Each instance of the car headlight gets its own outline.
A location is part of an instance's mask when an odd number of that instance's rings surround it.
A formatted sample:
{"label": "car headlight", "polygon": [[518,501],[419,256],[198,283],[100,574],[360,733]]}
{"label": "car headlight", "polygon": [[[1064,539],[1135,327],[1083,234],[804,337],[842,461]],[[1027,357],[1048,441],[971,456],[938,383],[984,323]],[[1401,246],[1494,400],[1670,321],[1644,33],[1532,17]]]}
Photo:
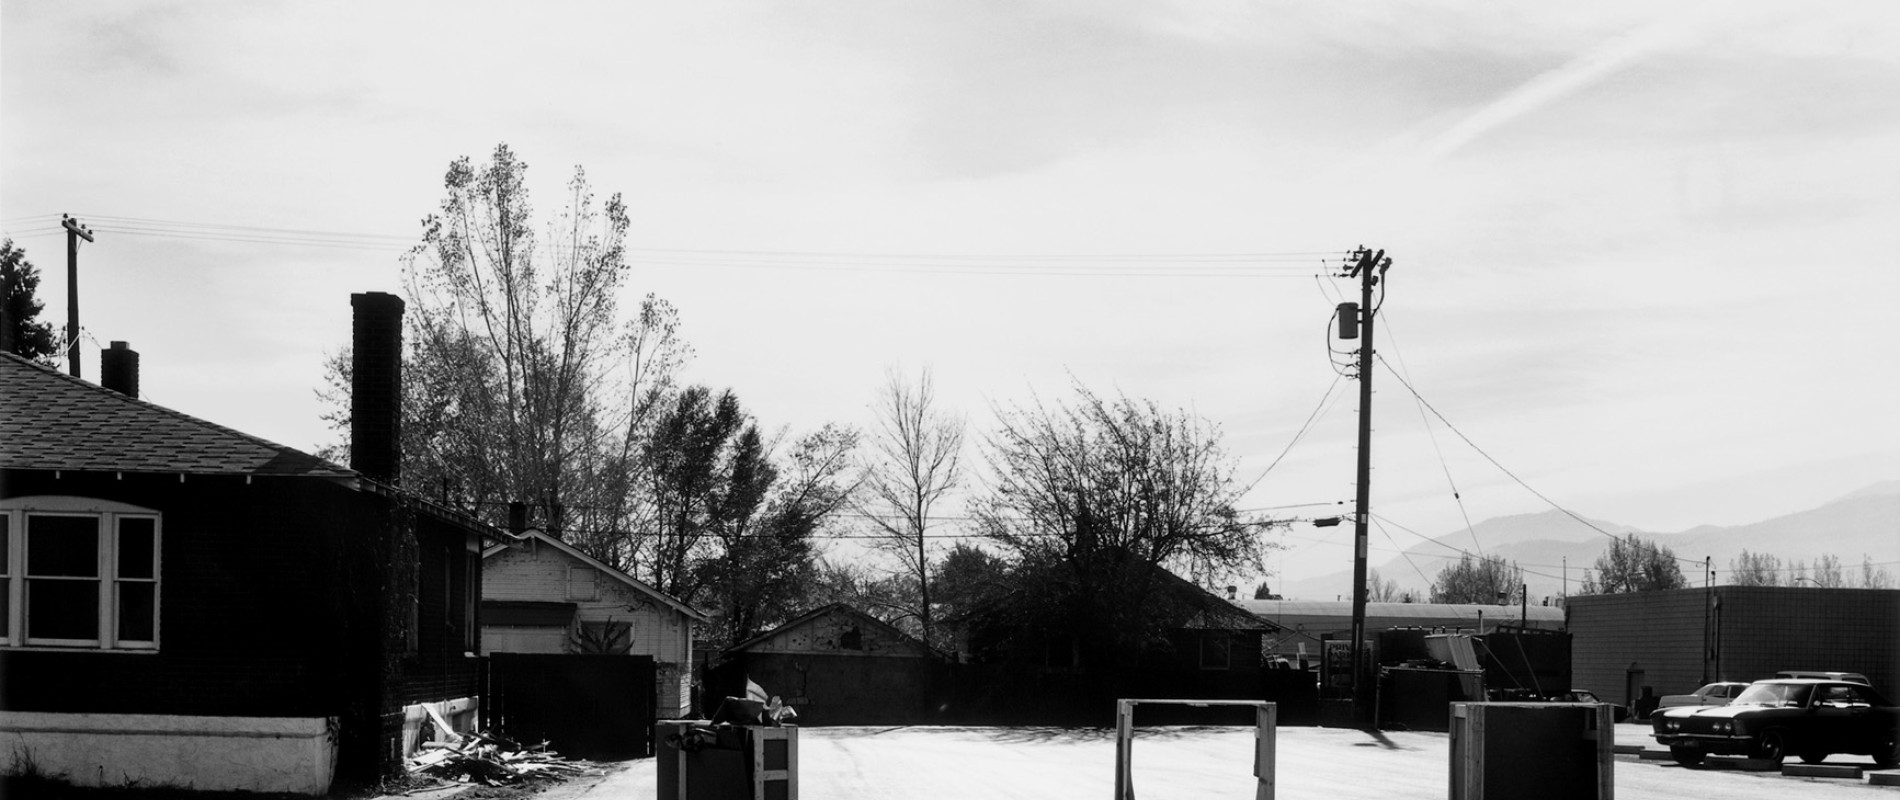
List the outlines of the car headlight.
{"label": "car headlight", "polygon": [[1681,725],[1679,721],[1671,719],[1666,722],[1666,728],[1671,731],[1676,731],[1680,729]]}
{"label": "car headlight", "polygon": [[1732,728],[1732,723],[1728,721],[1720,721],[1715,724],[1715,731],[1722,733],[1728,733]]}

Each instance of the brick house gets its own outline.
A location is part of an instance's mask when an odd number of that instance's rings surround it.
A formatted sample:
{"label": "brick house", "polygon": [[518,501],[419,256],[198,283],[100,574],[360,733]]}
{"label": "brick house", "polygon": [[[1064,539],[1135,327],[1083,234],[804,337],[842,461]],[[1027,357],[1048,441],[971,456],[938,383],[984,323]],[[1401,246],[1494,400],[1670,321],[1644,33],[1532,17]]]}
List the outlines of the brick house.
{"label": "brick house", "polygon": [[0,658],[0,773],[35,772],[78,785],[184,786],[198,789],[323,794],[336,782],[362,786],[395,771],[419,729],[425,707],[465,721],[479,704],[479,550],[492,529],[400,490],[396,454],[402,300],[376,292],[355,296],[354,449],[350,468],[137,399],[136,354],[117,343],[104,354],[106,388],[9,355],[0,355]]}
{"label": "brick house", "polygon": [[541,531],[529,529],[488,547],[483,553],[482,612],[482,653],[540,653],[591,652],[651,656],[654,660],[657,686],[655,701],[658,718],[680,718],[691,714],[692,626],[709,621],[705,614]]}

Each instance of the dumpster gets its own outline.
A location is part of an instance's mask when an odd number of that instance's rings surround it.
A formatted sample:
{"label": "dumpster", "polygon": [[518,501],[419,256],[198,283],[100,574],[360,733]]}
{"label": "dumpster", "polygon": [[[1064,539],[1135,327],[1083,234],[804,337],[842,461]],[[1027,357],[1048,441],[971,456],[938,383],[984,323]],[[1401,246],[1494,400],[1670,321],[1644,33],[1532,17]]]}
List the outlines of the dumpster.
{"label": "dumpster", "polygon": [[1470,702],[1451,705],[1450,746],[1450,799],[1457,800],[1534,797],[1543,800],[1611,800],[1613,796],[1613,737],[1612,707],[1606,704],[1507,702]]}
{"label": "dumpster", "polygon": [[662,720],[655,724],[658,800],[796,800],[797,796],[797,727],[791,726],[739,725],[701,720]]}

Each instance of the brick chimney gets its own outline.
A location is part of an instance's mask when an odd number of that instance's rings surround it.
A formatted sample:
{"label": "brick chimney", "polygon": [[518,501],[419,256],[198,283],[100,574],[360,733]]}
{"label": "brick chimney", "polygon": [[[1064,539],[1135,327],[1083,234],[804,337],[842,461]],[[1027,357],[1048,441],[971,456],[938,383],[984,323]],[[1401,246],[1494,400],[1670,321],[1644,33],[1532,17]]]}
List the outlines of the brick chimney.
{"label": "brick chimney", "polygon": [[350,467],[371,479],[392,485],[400,485],[400,447],[402,320],[405,305],[400,297],[381,292],[351,294],[353,313]]}
{"label": "brick chimney", "polygon": [[109,348],[101,351],[100,386],[115,391],[135,399],[139,397],[139,354],[130,348],[126,341],[111,341]]}

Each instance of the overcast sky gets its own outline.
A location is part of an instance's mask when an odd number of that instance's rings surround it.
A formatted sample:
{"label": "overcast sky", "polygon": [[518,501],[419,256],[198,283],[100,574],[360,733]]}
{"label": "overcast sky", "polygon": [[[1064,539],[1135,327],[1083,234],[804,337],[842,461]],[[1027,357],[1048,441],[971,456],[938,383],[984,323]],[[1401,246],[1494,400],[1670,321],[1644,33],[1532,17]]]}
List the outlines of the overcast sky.
{"label": "overcast sky", "polygon": [[[1895,299],[1900,291],[1900,3],[1818,3],[762,2],[469,3],[69,2],[6,0],[0,25],[0,221],[42,272],[47,319],[65,322],[64,212],[99,232],[80,252],[86,378],[97,378],[97,346],[124,339],[141,353],[145,399],[307,450],[329,440],[315,395],[324,356],[348,341],[349,292],[400,289],[400,254],[438,203],[447,163],[508,143],[528,163],[539,209],[552,212],[573,165],[629,203],[636,260],[627,300],[652,291],[678,305],[694,355],[686,380],[733,389],[764,426],[804,431],[828,421],[862,425],[887,368],[933,368],[944,402],[987,431],[995,407],[1068,397],[1070,381],[1192,410],[1220,426],[1251,507],[1310,517],[1353,497],[1357,393],[1331,366],[1327,326],[1336,302],[1357,290],[1324,261],[1361,244],[1391,255],[1378,351],[1452,427],[1446,427],[1385,368],[1375,372],[1374,548],[1392,550],[1492,517],[1549,510],[1544,497],[1587,517],[1663,532],[1793,513],[1900,473]],[[1350,566],[1350,529],[1296,526],[1275,565],[1293,578]]]}

